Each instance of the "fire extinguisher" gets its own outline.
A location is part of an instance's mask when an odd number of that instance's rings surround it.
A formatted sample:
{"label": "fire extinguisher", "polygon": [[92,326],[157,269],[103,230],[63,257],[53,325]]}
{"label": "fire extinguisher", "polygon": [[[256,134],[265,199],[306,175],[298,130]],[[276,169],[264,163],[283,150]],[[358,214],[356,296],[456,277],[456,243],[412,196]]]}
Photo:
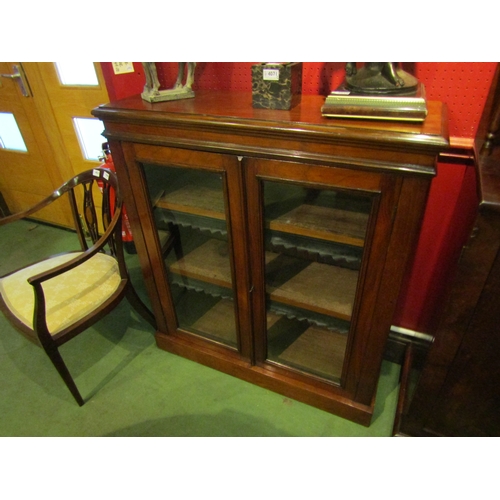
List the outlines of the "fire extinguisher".
{"label": "fire extinguisher", "polygon": [[[123,245],[127,253],[131,254],[135,254],[136,252],[135,244],[134,244],[129,218],[125,207],[123,204],[122,209],[122,237]],[[116,171],[113,161],[108,142],[102,144],[102,149],[105,156],[98,158],[103,162],[101,166],[109,169],[114,172]]]}

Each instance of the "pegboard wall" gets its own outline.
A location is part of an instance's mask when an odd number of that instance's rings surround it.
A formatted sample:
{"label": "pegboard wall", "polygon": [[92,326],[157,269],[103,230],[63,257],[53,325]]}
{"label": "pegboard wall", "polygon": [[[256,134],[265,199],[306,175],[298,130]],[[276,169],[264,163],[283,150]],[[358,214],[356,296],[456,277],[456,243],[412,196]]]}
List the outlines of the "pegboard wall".
{"label": "pegboard wall", "polygon": [[[415,253],[415,259],[400,297],[394,324],[412,330],[431,333],[437,324],[441,305],[445,298],[446,284],[454,268],[454,256],[458,256],[464,243],[464,223],[475,210],[475,186],[465,174],[465,166],[456,164],[440,164],[438,168],[438,175],[433,180],[420,238]],[[425,87],[428,99],[446,103],[449,110],[449,131],[451,137],[465,139],[474,138],[493,77],[497,66],[496,62],[472,63],[418,63],[402,63],[403,69],[416,76]],[[194,89],[251,92],[251,63],[215,63],[197,63]],[[327,95],[343,81],[345,63],[304,62],[303,68],[302,92],[309,95]],[[141,63],[134,63],[134,73],[114,75],[111,63],[101,63],[106,81],[110,99],[115,100],[137,94],[143,90],[145,79]],[[163,88],[172,88],[177,75],[177,63],[156,63],[160,81]],[[463,186],[470,190],[472,203],[464,203]]]}
{"label": "pegboard wall", "polygon": [[[485,101],[497,64],[496,62],[455,63],[439,62],[401,63],[402,68],[416,76],[425,87],[428,100],[440,100],[448,105],[449,113],[449,129],[451,137],[474,138]],[[251,66],[256,63],[246,62],[226,62],[222,63],[202,62],[197,64],[194,89],[240,91],[251,92]],[[345,63],[329,62],[303,62],[303,72],[302,93],[308,95],[326,95],[343,81]],[[114,100],[141,92],[145,79],[141,63],[134,63],[135,74],[114,75],[110,63],[102,63],[110,98]],[[177,75],[177,63],[161,62],[156,63],[160,82],[163,88],[172,88]]]}

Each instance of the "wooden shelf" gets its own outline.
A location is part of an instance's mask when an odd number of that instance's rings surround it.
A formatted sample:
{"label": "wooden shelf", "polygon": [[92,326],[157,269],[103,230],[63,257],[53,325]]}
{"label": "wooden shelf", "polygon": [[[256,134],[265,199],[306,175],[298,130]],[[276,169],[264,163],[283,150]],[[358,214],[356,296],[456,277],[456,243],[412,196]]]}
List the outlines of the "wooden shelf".
{"label": "wooden shelf", "polygon": [[[290,279],[276,287],[267,285],[267,292],[272,300],[297,308],[350,321],[359,272],[330,265],[312,262]],[[232,288],[231,268],[228,254],[227,243],[211,239],[169,267],[170,272],[178,274],[185,277],[207,282],[225,288]],[[271,252],[265,252],[266,265],[280,256]]]}
{"label": "wooden shelf", "polygon": [[291,345],[282,353],[278,356],[277,361],[298,369],[323,377],[330,380],[339,381],[341,376],[347,341],[347,336],[319,327],[310,327]]}
{"label": "wooden shelf", "polygon": [[315,205],[303,204],[282,215],[267,222],[266,225],[270,230],[288,233],[361,247],[363,247],[366,229],[368,222],[368,214],[337,209]]}
{"label": "wooden shelf", "polygon": [[236,320],[235,322],[234,304],[232,301],[222,299],[193,324],[191,328],[194,332],[221,342],[227,345],[237,347]]}
{"label": "wooden shelf", "polygon": [[228,252],[228,242],[211,239],[197,248],[181,259],[169,266],[170,272],[201,281],[205,281],[226,288],[232,288],[231,270]]}
{"label": "wooden shelf", "polygon": [[268,287],[267,291],[270,295],[270,299],[302,309],[313,311],[317,313],[335,317],[350,321],[356,289],[358,272],[324,264],[314,262],[277,288]]}
{"label": "wooden shelf", "polygon": [[[368,214],[308,204],[303,204],[273,220],[267,222],[266,227],[272,230],[360,247],[364,247],[364,240],[368,219]],[[163,196],[156,202],[156,206],[167,210],[220,220],[226,220],[225,213],[224,201],[221,191],[209,186],[187,185]]]}
{"label": "wooden shelf", "polygon": [[195,185],[187,185],[179,189],[164,196],[157,201],[156,206],[168,210],[222,220],[226,220],[223,194],[220,190],[205,186]]}
{"label": "wooden shelf", "polygon": [[321,262],[349,269],[359,270],[361,263],[363,252],[363,247],[349,245],[323,240],[309,238],[295,234],[282,232],[270,231],[265,234],[265,248],[270,251],[276,253],[280,253],[305,259],[307,260]]}

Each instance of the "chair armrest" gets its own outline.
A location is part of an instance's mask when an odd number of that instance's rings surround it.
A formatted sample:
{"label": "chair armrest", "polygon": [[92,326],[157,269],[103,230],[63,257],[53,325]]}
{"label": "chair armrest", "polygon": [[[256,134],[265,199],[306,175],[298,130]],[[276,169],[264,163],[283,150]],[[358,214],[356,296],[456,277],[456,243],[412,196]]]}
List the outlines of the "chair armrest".
{"label": "chair armrest", "polygon": [[27,217],[36,212],[40,210],[59,198],[60,195],[56,192],[47,197],[35,205],[24,211],[16,213],[0,219],[0,226],[8,224]]}

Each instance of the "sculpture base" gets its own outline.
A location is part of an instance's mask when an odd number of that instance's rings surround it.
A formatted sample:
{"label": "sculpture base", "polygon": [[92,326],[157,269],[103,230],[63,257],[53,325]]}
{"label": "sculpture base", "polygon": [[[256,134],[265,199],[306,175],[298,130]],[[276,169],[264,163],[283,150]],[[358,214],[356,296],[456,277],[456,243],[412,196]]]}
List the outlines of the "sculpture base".
{"label": "sculpture base", "polygon": [[323,116],[333,118],[349,118],[379,120],[420,122],[424,121],[427,114],[427,109],[425,95],[425,89],[423,85],[419,83],[416,92],[412,92],[411,95],[393,95],[389,96],[379,95],[362,95],[351,91],[343,85],[326,97],[325,103],[321,110]]}
{"label": "sculpture base", "polygon": [[144,92],[140,95],[142,99],[152,103],[157,102],[194,98],[195,94],[192,89],[182,88],[173,88],[173,89],[157,91],[158,92]]}

